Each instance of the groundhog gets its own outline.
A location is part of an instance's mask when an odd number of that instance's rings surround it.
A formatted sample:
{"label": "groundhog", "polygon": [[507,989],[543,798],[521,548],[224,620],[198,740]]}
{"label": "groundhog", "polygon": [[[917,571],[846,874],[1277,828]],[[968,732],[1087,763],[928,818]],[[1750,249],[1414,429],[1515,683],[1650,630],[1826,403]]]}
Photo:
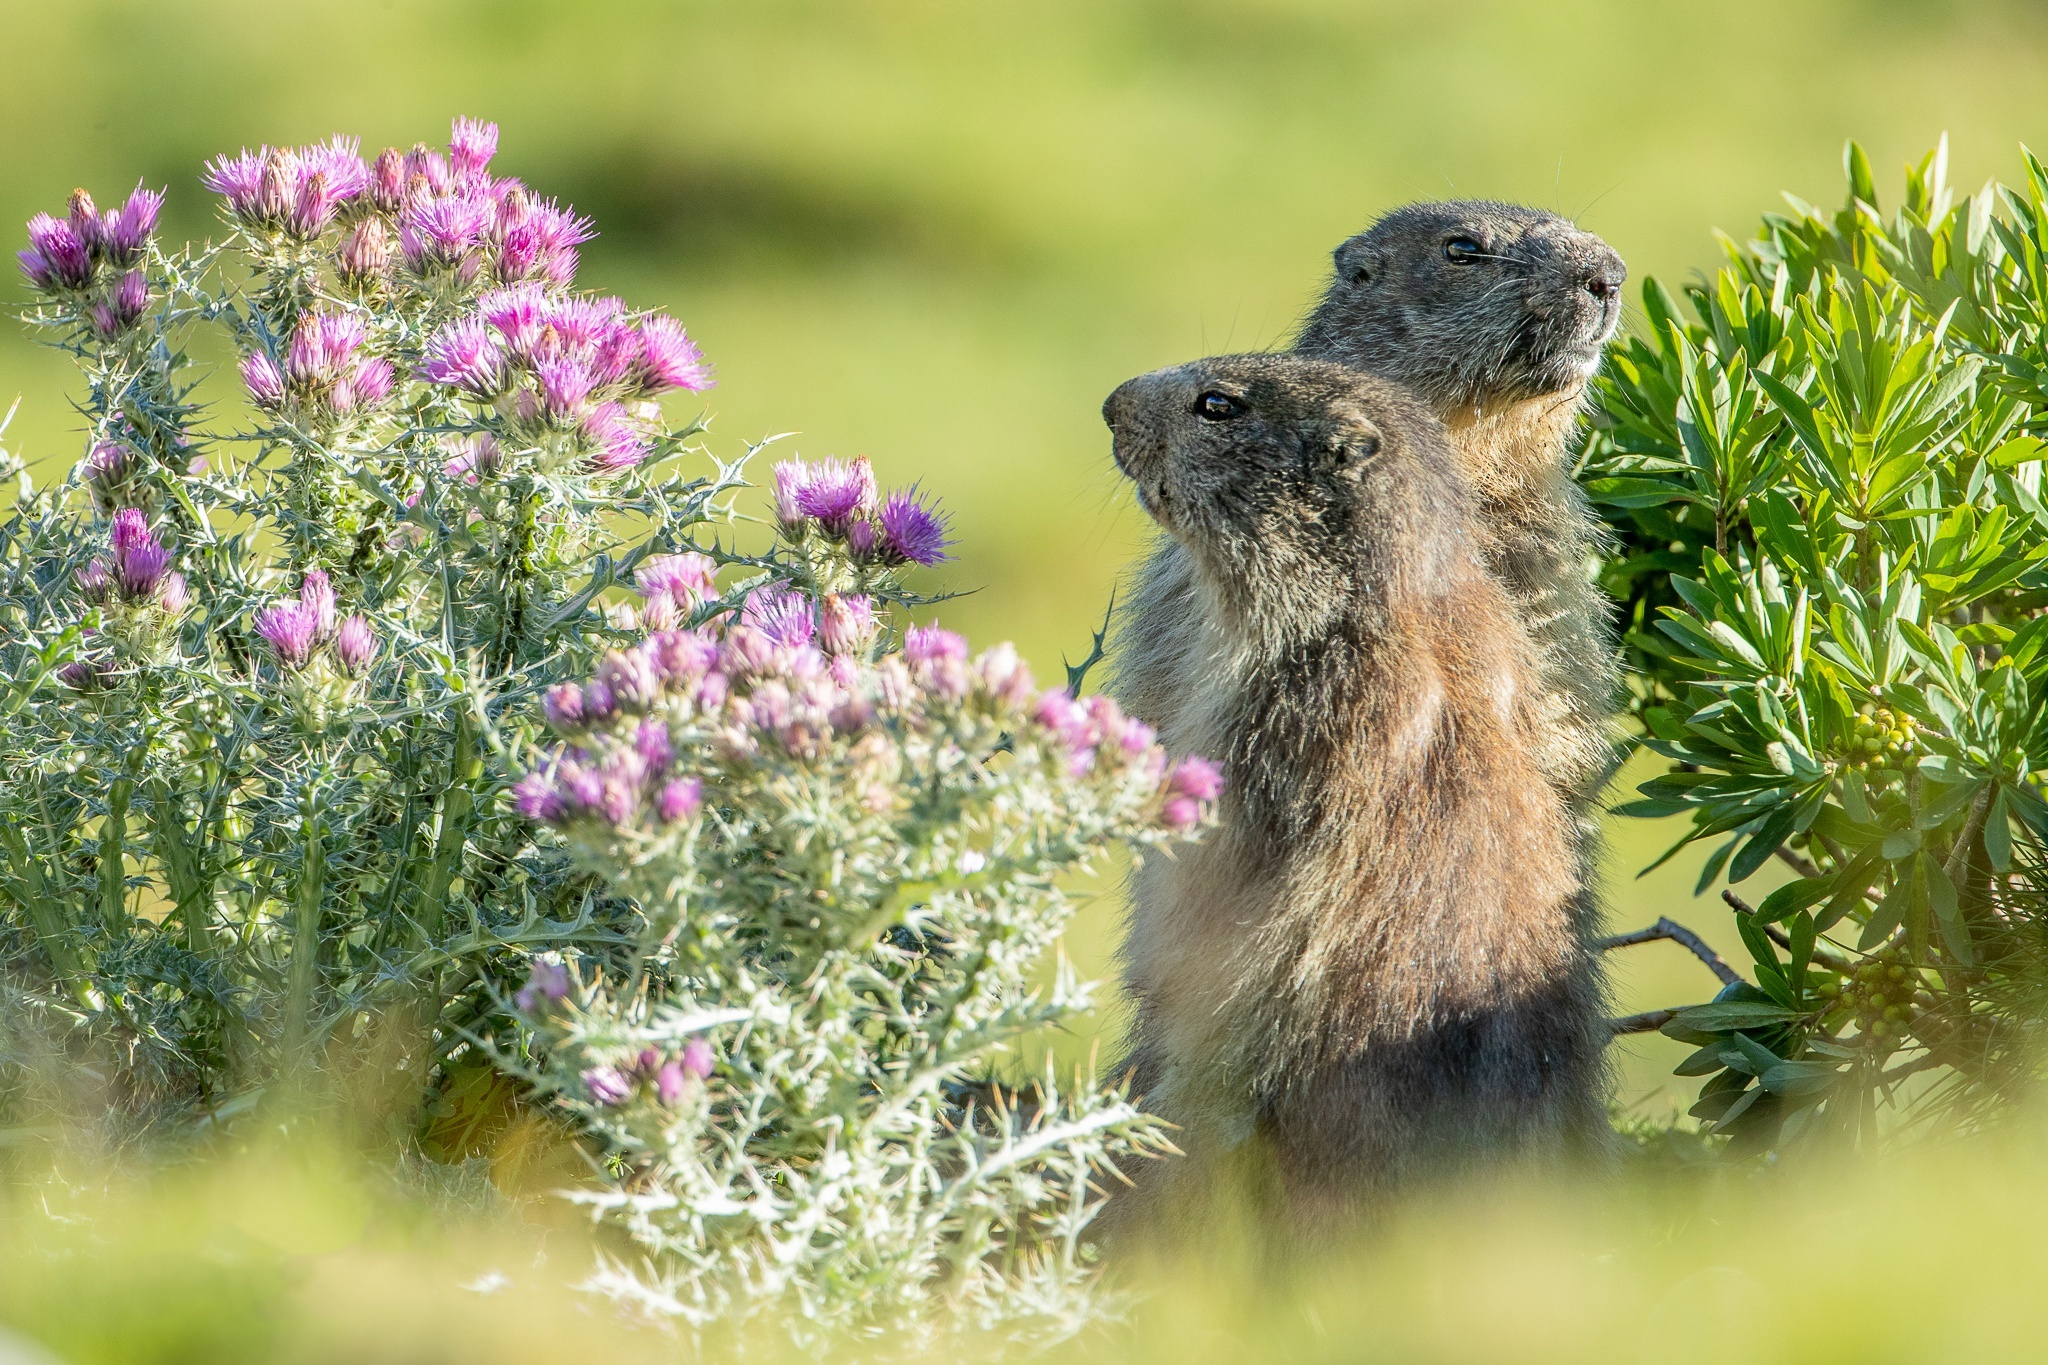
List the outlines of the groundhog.
{"label": "groundhog", "polygon": [[[1609,605],[1590,579],[1590,565],[1604,543],[1604,531],[1570,473],[1569,453],[1585,387],[1619,322],[1625,263],[1604,241],[1543,210],[1487,201],[1453,201],[1400,207],[1336,249],[1332,281],[1293,345],[1294,354],[1336,362],[1395,380],[1420,393],[1447,426],[1457,467],[1475,498],[1481,559],[1507,588],[1537,649],[1548,718],[1537,742],[1545,776],[1573,797],[1582,815],[1611,775],[1615,754],[1608,732],[1620,670]],[[1189,569],[1182,549],[1167,541],[1150,558],[1120,615],[1113,687],[1125,706],[1172,736],[1179,701],[1206,664],[1188,652],[1200,633],[1189,619]],[[1591,825],[1582,820],[1582,861],[1590,877],[1593,853]]]}
{"label": "groundhog", "polygon": [[1145,1164],[1136,1189],[1109,1201],[1112,1236],[1199,1216],[1222,1186],[1250,1196],[1293,1241],[1347,1225],[1398,1187],[1474,1154],[1546,1153],[1605,1130],[1603,992],[1575,916],[1576,868],[1567,799],[1544,775],[1537,746],[1546,720],[1536,657],[1509,595],[1481,562],[1474,505],[1441,423],[1405,388],[1342,366],[1268,354],[1204,360],[1128,381],[1105,404],[1117,463],[1186,561],[1192,668],[1175,708],[1175,745],[1223,756],[1221,827],[1204,843],[1145,863],[1135,879],[1125,966],[1135,1005],[1129,1075],[1146,1108],[1174,1122],[1185,1156]]}

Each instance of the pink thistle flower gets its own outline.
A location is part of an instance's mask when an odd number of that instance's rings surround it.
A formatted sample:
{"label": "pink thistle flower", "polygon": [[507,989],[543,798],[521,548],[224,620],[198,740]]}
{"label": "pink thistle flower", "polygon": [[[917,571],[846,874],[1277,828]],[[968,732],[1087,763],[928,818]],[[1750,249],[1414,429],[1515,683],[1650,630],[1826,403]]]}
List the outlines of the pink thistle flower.
{"label": "pink thistle flower", "polygon": [[531,964],[528,980],[514,996],[514,1005],[524,1014],[535,1015],[567,998],[572,987],[568,969],[564,964],[536,958]]}
{"label": "pink thistle flower", "polygon": [[336,134],[326,142],[297,150],[295,156],[309,180],[316,175],[324,181],[326,195],[336,204],[352,200],[370,188],[370,171],[361,158],[359,139]]}
{"label": "pink thistle flower", "polygon": [[288,346],[284,368],[286,376],[296,384],[311,388],[331,383],[342,374],[366,338],[366,327],[360,319],[352,315],[315,311],[302,318]]}
{"label": "pink thistle flower", "polygon": [[905,634],[902,655],[918,685],[934,695],[949,700],[957,700],[968,691],[967,642],[963,637],[933,624],[923,627],[914,627]]}
{"label": "pink thistle flower", "polygon": [[183,614],[189,605],[190,599],[188,582],[183,574],[175,571],[166,574],[157,593],[156,603],[159,609],[167,615],[175,617]]}
{"label": "pink thistle flower", "polygon": [[91,195],[82,188],[75,188],[69,197],[67,219],[68,225],[89,254],[98,255],[103,245],[103,224]]}
{"label": "pink thistle flower", "polygon": [[452,168],[457,178],[467,180],[480,177],[497,150],[499,131],[495,123],[483,122],[458,116],[453,122],[450,146]]}
{"label": "pink thistle flower", "polygon": [[147,307],[150,297],[146,277],[140,269],[132,269],[124,273],[109,297],[108,304],[114,326],[109,335],[124,331],[140,319]]}
{"label": "pink thistle flower", "polygon": [[750,595],[741,615],[741,623],[758,631],[774,646],[792,649],[810,644],[816,632],[815,608],[810,598],[799,592],[765,587]]}
{"label": "pink thistle flower", "polygon": [[344,238],[336,256],[338,271],[344,280],[360,286],[383,278],[390,272],[391,248],[389,232],[381,218],[365,218]]}
{"label": "pink thistle flower", "polygon": [[39,289],[48,289],[55,281],[55,276],[49,261],[36,249],[30,248],[17,251],[17,260],[23,273],[32,285]]}
{"label": "pink thistle flower", "polygon": [[651,396],[677,387],[695,392],[713,387],[713,380],[698,348],[678,322],[666,316],[656,315],[643,319],[638,328],[638,388]]}
{"label": "pink thistle flower", "polygon": [[1006,642],[987,651],[976,661],[975,672],[980,683],[997,704],[1007,709],[1022,709],[1030,703],[1035,691],[1035,684],[1030,671],[1013,645]]}
{"label": "pink thistle flower", "polygon": [[123,597],[130,601],[144,601],[155,597],[170,563],[171,554],[149,531],[145,517],[138,509],[123,509],[115,517],[112,536],[112,568],[114,583]]}
{"label": "pink thistle flower", "polygon": [[286,220],[286,225],[292,235],[302,240],[311,240],[319,236],[333,219],[338,204],[323,173],[315,172],[303,179]]}
{"label": "pink thistle flower", "polygon": [[894,563],[912,562],[925,566],[935,565],[948,558],[947,522],[932,505],[928,506],[916,488],[892,493],[883,504],[878,518],[883,560]]}
{"label": "pink thistle flower", "polygon": [[584,685],[582,705],[584,716],[589,723],[600,723],[610,718],[617,710],[618,702],[609,684],[600,678]]}
{"label": "pink thistle flower", "polygon": [[328,575],[322,570],[315,569],[305,572],[300,592],[300,602],[313,619],[315,639],[326,640],[335,630],[336,596]]}
{"label": "pink thistle flower", "polygon": [[700,779],[692,777],[670,781],[662,789],[658,799],[658,809],[661,819],[667,823],[674,823],[692,818],[702,806],[702,783]]}
{"label": "pink thistle flower", "polygon": [[96,604],[106,601],[112,591],[112,574],[105,559],[95,558],[80,570],[74,578],[74,584],[82,596],[88,601]]}
{"label": "pink thistle flower", "polygon": [[1041,694],[1033,710],[1033,715],[1039,724],[1050,730],[1071,753],[1090,752],[1099,739],[1086,707],[1072,697],[1063,689],[1051,689]]}
{"label": "pink thistle flower", "polygon": [[701,1037],[694,1037],[685,1047],[680,1060],[684,1069],[699,1080],[709,1079],[715,1065],[715,1057],[711,1045]]}
{"label": "pink thistle flower", "polygon": [[454,455],[447,460],[443,468],[444,477],[474,484],[495,472],[501,460],[501,451],[495,439],[487,433],[477,437],[463,440]]}
{"label": "pink thistle flower", "polygon": [[705,635],[694,631],[667,630],[650,637],[645,645],[665,688],[674,691],[686,691],[715,666],[718,658],[717,646]]}
{"label": "pink thistle flower", "polygon": [[135,471],[138,462],[134,452],[127,446],[115,441],[101,441],[94,445],[85,460],[87,479],[103,487],[120,483]]}
{"label": "pink thistle flower", "polygon": [[260,351],[245,357],[240,363],[239,369],[253,401],[259,408],[272,411],[283,404],[285,393],[285,376],[273,360]]}
{"label": "pink thistle flower", "polygon": [[381,403],[390,395],[395,379],[395,373],[389,361],[375,356],[358,360],[350,372],[335,386],[333,403],[337,412],[347,412]]}
{"label": "pink thistle flower", "polygon": [[617,705],[641,710],[651,705],[660,695],[660,680],[650,657],[640,648],[610,651],[599,665],[596,680],[609,689]]}
{"label": "pink thistle flower", "polygon": [[596,445],[592,460],[600,470],[614,472],[635,466],[645,460],[652,450],[652,444],[619,403],[605,403],[593,409],[580,420],[579,427],[585,437]]}
{"label": "pink thistle flower", "polygon": [[38,213],[28,223],[28,233],[32,251],[42,263],[42,272],[48,280],[63,288],[80,288],[90,281],[92,266],[89,248],[70,224],[59,220],[46,213]]}
{"label": "pink thistle flower", "polygon": [[581,1074],[581,1080],[593,1100],[601,1106],[614,1107],[630,1099],[634,1092],[634,1083],[631,1076],[615,1067],[602,1066],[585,1070]]}
{"label": "pink thistle flower", "polygon": [[110,263],[119,268],[131,266],[142,260],[147,243],[155,228],[163,201],[163,194],[139,184],[118,212],[110,214],[101,234]]}
{"label": "pink thistle flower", "polygon": [[815,519],[830,534],[843,535],[854,520],[872,512],[876,495],[876,486],[871,463],[863,457],[849,462],[830,457],[810,468],[806,479],[796,496],[796,506],[804,515]]}
{"label": "pink thistle flower", "polygon": [[301,668],[309,661],[317,632],[317,624],[314,613],[302,603],[287,601],[264,609],[255,617],[255,630],[271,647],[281,665],[293,670]]}
{"label": "pink thistle flower", "polygon": [[645,599],[665,594],[682,606],[693,607],[715,595],[717,565],[709,556],[695,552],[680,554],[662,554],[649,556],[635,571],[635,588]]}
{"label": "pink thistle flower", "polygon": [[532,359],[551,315],[551,308],[543,293],[535,286],[522,286],[491,291],[478,301],[478,314],[500,333],[512,353],[524,359]]}
{"label": "pink thistle flower", "polygon": [[534,367],[539,382],[543,411],[557,421],[582,415],[595,382],[586,365],[581,360],[565,357],[541,362]]}
{"label": "pink thistle flower", "polygon": [[486,399],[493,397],[503,388],[504,353],[501,345],[479,318],[465,317],[449,323],[436,332],[428,344],[420,373],[430,381],[456,388],[474,397]]}
{"label": "pink thistle flower", "polygon": [[584,700],[582,688],[569,682],[552,686],[544,696],[543,707],[545,717],[550,726],[563,731],[579,728],[584,719]]}
{"label": "pink thistle flower", "polygon": [[368,190],[372,203],[383,212],[395,212],[403,205],[408,175],[404,155],[395,148],[387,148],[379,153],[370,172]]}
{"label": "pink thistle flower", "polygon": [[650,774],[657,774],[666,770],[675,758],[667,727],[662,721],[650,719],[642,722],[635,732],[634,739],[635,750],[646,764]]}
{"label": "pink thistle flower", "polygon": [[1186,755],[1174,766],[1166,780],[1168,794],[1179,797],[1188,797],[1201,802],[1214,802],[1223,790],[1223,771],[1218,763],[1198,755]]}
{"label": "pink thistle flower", "polygon": [[279,162],[283,154],[265,145],[255,152],[245,148],[233,156],[222,155],[208,162],[200,181],[204,187],[223,196],[230,215],[246,223],[263,225],[281,216],[286,206]]}
{"label": "pink thistle flower", "polygon": [[400,217],[400,248],[408,266],[417,273],[458,264],[479,239],[491,211],[488,203],[466,198],[455,198],[408,202]]}
{"label": "pink thistle flower", "polygon": [[724,673],[742,677],[769,674],[776,670],[778,649],[774,641],[760,630],[743,621],[727,630],[720,646],[719,667]]}
{"label": "pink thistle flower", "polygon": [[881,533],[870,520],[857,520],[847,529],[847,546],[853,558],[859,563],[869,563],[879,559],[881,551]]}
{"label": "pink thistle flower", "polygon": [[811,469],[801,461],[793,459],[776,463],[773,468],[773,480],[778,519],[785,528],[797,529],[807,523],[808,515],[803,509],[801,498],[810,483]]}
{"label": "pink thistle flower", "polygon": [[360,614],[352,614],[335,629],[332,647],[335,657],[350,675],[361,675],[373,660],[378,650],[378,641],[367,620]]}
{"label": "pink thistle flower", "polygon": [[89,658],[84,658],[64,664],[56,670],[56,675],[63,684],[77,691],[90,692],[99,690],[107,681],[106,675],[98,662]]}
{"label": "pink thistle flower", "polygon": [[865,595],[827,595],[820,605],[819,641],[826,653],[837,655],[851,655],[863,653],[875,637],[877,630],[873,601]]}

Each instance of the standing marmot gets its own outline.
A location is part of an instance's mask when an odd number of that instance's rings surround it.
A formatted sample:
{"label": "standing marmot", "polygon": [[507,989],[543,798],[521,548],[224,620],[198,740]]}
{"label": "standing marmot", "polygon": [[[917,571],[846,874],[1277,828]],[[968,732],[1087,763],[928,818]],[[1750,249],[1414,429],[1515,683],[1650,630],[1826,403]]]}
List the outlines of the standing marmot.
{"label": "standing marmot", "polygon": [[[1392,212],[1336,249],[1334,279],[1295,343],[1294,354],[1335,362],[1396,380],[1421,394],[1448,427],[1456,466],[1475,496],[1481,559],[1505,584],[1538,650],[1549,718],[1539,742],[1543,771],[1584,807],[1610,776],[1614,754],[1606,732],[1619,673],[1608,606],[1589,577],[1603,533],[1568,468],[1569,447],[1583,391],[1619,321],[1625,264],[1603,241],[1546,212],[1492,201],[1411,204]],[[1124,704],[1177,744],[1177,703],[1209,666],[1199,657],[1200,623],[1189,618],[1189,576],[1184,552],[1168,541],[1149,560],[1121,616],[1115,687]]]}
{"label": "standing marmot", "polygon": [[1225,757],[1222,828],[1203,844],[1146,864],[1137,879],[1127,969],[1137,1002],[1131,1066],[1147,1107],[1176,1123],[1186,1156],[1145,1168],[1138,1191],[1111,1201],[1110,1214],[1153,1224],[1206,1204],[1226,1171],[1255,1179],[1298,1235],[1375,1201],[1390,1187],[1464,1151],[1545,1150],[1604,1124],[1602,995],[1573,921],[1574,859],[1565,800],[1540,769],[1534,745],[1543,723],[1530,644],[1501,585],[1479,565],[1469,500],[1440,423],[1412,393],[1342,366],[1276,356],[1239,356],[1197,362],[1128,381],[1104,405],[1118,460],[1150,513],[1186,554],[1190,618],[1203,623],[1202,659],[1176,706],[1176,743]]}

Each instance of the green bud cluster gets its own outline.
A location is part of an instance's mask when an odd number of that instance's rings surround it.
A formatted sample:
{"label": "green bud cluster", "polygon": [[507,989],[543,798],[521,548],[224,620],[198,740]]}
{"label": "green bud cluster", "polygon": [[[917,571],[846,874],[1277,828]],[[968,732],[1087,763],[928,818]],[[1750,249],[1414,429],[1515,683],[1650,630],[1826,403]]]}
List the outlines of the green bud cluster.
{"label": "green bud cluster", "polygon": [[1833,999],[1826,1020],[1837,1027],[1853,1022],[1865,1037],[1876,1043],[1895,1045],[1910,1032],[1917,1010],[1914,998],[1918,983],[1915,973],[1901,962],[1873,957],[1839,980],[1826,978],[1816,986],[1820,993]]}
{"label": "green bud cluster", "polygon": [[1864,770],[1870,780],[1883,785],[1901,780],[1905,769],[1919,753],[1917,726],[1911,716],[1867,701],[1859,708],[1849,736],[1844,744],[1841,762],[1847,767]]}

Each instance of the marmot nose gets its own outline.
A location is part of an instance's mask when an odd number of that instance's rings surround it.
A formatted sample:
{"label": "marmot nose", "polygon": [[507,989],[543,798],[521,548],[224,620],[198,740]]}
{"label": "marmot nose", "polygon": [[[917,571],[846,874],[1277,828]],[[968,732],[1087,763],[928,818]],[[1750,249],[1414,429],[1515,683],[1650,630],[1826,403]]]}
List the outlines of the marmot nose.
{"label": "marmot nose", "polygon": [[1105,401],[1102,407],[1102,415],[1106,424],[1114,431],[1129,412],[1131,407],[1133,386],[1138,381],[1132,380],[1120,385]]}
{"label": "marmot nose", "polygon": [[1604,246],[1585,263],[1582,274],[1583,286],[1587,292],[1604,303],[1617,297],[1627,277],[1626,265],[1618,254]]}

